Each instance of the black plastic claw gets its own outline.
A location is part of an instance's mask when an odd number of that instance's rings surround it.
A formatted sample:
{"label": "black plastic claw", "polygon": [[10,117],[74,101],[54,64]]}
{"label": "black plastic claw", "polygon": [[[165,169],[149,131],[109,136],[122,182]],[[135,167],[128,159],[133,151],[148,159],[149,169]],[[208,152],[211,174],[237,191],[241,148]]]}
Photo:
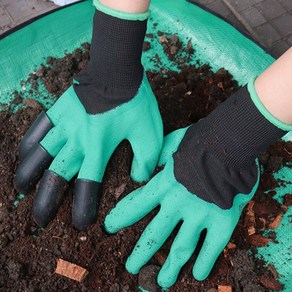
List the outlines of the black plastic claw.
{"label": "black plastic claw", "polygon": [[89,180],[81,179],[77,179],[75,183],[74,192],[73,202],[72,217],[72,222],[75,227],[79,230],[85,230],[92,224],[96,222],[97,218],[97,212],[100,196],[101,184],[97,182]]}
{"label": "black plastic claw", "polygon": [[35,186],[43,174],[44,170],[48,168],[51,163],[53,158],[43,147],[38,144],[36,144],[25,158],[19,165],[16,171],[16,175],[14,181],[14,185],[17,191],[22,194],[26,194],[32,191]]}
{"label": "black plastic claw", "polygon": [[41,141],[49,131],[49,130],[53,128],[53,125],[48,117],[44,111],[37,117],[37,118],[33,123],[32,125],[26,133],[21,141],[19,149],[19,153],[20,161],[21,159],[22,161],[32,148],[35,145]]}
{"label": "black plastic claw", "polygon": [[63,200],[64,194],[68,184],[66,180],[50,170],[46,170],[40,182],[39,188],[35,197],[33,204],[33,217],[36,223],[41,227],[46,227],[50,221],[54,219]]}

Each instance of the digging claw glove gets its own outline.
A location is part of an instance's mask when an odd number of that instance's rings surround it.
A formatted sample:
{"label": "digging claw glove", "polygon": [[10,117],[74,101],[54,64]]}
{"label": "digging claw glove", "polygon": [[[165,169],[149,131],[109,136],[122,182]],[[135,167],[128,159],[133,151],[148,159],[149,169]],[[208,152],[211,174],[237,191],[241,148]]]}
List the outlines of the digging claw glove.
{"label": "digging claw glove", "polygon": [[206,118],[187,128],[176,131],[166,137],[159,164],[165,164],[165,168],[150,181],[147,185],[136,190],[120,201],[105,219],[105,228],[109,233],[113,233],[138,221],[160,204],[160,210],[144,231],[127,261],[126,267],[129,272],[135,274],[145,265],[166,240],[179,222],[183,221],[165,263],[158,274],[158,284],[164,288],[169,287],[174,284],[183,265],[189,260],[195,249],[202,231],[206,229],[207,233],[193,268],[193,276],[198,280],[204,280],[210,272],[217,258],[228,242],[238,221],[243,208],[255,193],[259,180],[259,169],[256,158],[268,145],[285,134],[286,125],[280,122],[275,126],[258,110],[250,96],[250,91],[253,97],[258,99],[253,87],[253,83],[249,83],[249,92],[245,86],[215,110]]}
{"label": "digging claw glove", "polygon": [[161,119],[156,100],[145,75],[141,63],[141,56],[143,41],[146,29],[147,15],[141,16],[144,20],[130,20],[118,18],[97,10],[94,19],[93,36],[90,55],[90,62],[87,68],[76,77],[76,83],[67,90],[47,113],[42,113],[29,130],[22,140],[20,147],[20,156],[21,162],[16,172],[15,183],[16,189],[21,193],[25,194],[30,192],[41,177],[40,184],[33,205],[33,215],[36,222],[44,228],[55,216],[64,196],[64,191],[68,181],[78,174],[75,184],[73,198],[72,220],[76,228],[83,230],[96,221],[101,182],[107,163],[113,152],[122,140],[127,139],[131,144],[134,154],[131,172],[131,177],[137,181],[143,181],[148,179],[156,166],[162,145],[163,132]]}

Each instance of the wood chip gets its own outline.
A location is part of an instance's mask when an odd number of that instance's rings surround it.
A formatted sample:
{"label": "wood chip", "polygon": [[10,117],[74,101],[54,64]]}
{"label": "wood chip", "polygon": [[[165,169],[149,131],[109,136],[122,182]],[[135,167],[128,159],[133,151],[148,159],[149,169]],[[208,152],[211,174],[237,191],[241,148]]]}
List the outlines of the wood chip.
{"label": "wood chip", "polygon": [[276,229],[279,225],[283,217],[282,213],[281,215],[280,213],[273,221],[273,222],[269,224],[269,228],[272,229]]}
{"label": "wood chip", "polygon": [[36,109],[40,107],[40,103],[37,101],[31,98],[25,98],[24,100],[23,98],[23,103],[26,107],[30,107]]}
{"label": "wood chip", "polygon": [[166,43],[166,44],[170,42],[168,40],[165,36],[161,36],[160,38],[159,36],[159,39],[161,43]]}
{"label": "wood chip", "polygon": [[259,234],[254,234],[250,236],[249,239],[250,244],[254,246],[261,247],[267,245],[271,240],[272,239],[263,236]]}
{"label": "wood chip", "polygon": [[57,262],[57,266],[55,272],[56,273],[60,275],[64,276],[79,282],[82,282],[89,272],[86,269],[79,266],[75,264],[69,262],[62,259],[58,259]]}
{"label": "wood chip", "polygon": [[192,41],[190,39],[187,43],[187,48],[189,49],[193,49]]}
{"label": "wood chip", "polygon": [[281,208],[284,213],[286,213],[288,210],[288,206],[287,206],[283,204],[282,206],[281,204]]}
{"label": "wood chip", "polygon": [[235,244],[231,242],[230,241],[227,245],[227,249],[235,249],[236,248],[236,244]]}
{"label": "wood chip", "polygon": [[218,292],[232,292],[232,287],[230,286],[222,285],[218,285]]}
{"label": "wood chip", "polygon": [[274,278],[275,279],[277,279],[279,276],[278,272],[277,271],[277,270],[273,264],[269,264],[268,266],[268,270],[270,271]]}
{"label": "wood chip", "polygon": [[117,199],[122,195],[126,188],[127,184],[128,183],[124,183],[122,184],[118,187],[115,189],[114,194],[116,199]]}
{"label": "wood chip", "polygon": [[255,226],[255,216],[253,208],[255,203],[254,201],[250,201],[248,204],[246,214],[244,220],[244,225],[247,229],[248,233],[248,235],[252,235],[256,233]]}
{"label": "wood chip", "polygon": [[284,197],[284,205],[287,206],[291,206],[292,204],[292,194],[286,194]]}
{"label": "wood chip", "polygon": [[224,87],[222,82],[218,82],[220,83],[217,83],[217,87],[221,89],[223,91],[224,91]]}
{"label": "wood chip", "polygon": [[259,282],[265,287],[269,289],[279,291],[277,290],[282,290],[283,288],[282,284],[278,281],[277,280],[272,278],[268,278],[267,276],[263,275],[262,274],[259,278]]}

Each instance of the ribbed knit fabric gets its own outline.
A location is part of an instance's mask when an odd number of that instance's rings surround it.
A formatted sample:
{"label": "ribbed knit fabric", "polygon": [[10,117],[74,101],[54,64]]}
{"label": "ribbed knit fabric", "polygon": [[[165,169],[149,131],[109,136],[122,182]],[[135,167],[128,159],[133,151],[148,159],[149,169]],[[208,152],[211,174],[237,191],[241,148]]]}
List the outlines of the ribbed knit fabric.
{"label": "ribbed knit fabric", "polygon": [[232,207],[234,197],[239,193],[248,194],[255,184],[257,177],[257,169],[255,160],[261,153],[267,149],[269,145],[287,133],[273,125],[261,114],[253,102],[248,91],[246,86],[245,86],[222,104],[206,117],[190,127],[187,131],[177,151],[174,155],[174,171],[176,179],[190,191],[206,201],[214,203],[224,209]]}
{"label": "ribbed knit fabric", "polygon": [[93,34],[90,52],[90,61],[86,69],[81,72],[75,79],[80,84],[75,84],[74,88],[80,100],[89,114],[95,114],[104,112],[116,107],[121,104],[128,101],[135,96],[141,84],[143,77],[143,67],[141,63],[142,48],[147,26],[147,20],[140,21],[138,20],[128,20],[117,18],[96,10],[94,17]]}

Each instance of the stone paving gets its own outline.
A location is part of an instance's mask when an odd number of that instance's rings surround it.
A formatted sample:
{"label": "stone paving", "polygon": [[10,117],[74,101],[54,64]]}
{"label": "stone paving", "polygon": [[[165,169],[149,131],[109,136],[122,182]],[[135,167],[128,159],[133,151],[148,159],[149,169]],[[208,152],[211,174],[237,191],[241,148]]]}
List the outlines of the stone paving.
{"label": "stone paving", "polygon": [[[218,14],[240,29],[245,31],[270,51],[276,58],[284,52],[292,45],[292,0],[190,0]],[[34,17],[49,11],[57,7],[53,2],[45,0],[0,0],[0,35],[6,31]]]}
{"label": "stone paving", "polygon": [[18,25],[32,18],[47,12],[57,7],[53,2],[42,0],[0,0],[0,34],[1,34]]}
{"label": "stone paving", "polygon": [[284,52],[292,45],[292,0],[195,0],[192,2],[196,2],[222,16],[236,26],[247,31],[251,35],[260,43],[270,51],[275,57],[279,57]]}

